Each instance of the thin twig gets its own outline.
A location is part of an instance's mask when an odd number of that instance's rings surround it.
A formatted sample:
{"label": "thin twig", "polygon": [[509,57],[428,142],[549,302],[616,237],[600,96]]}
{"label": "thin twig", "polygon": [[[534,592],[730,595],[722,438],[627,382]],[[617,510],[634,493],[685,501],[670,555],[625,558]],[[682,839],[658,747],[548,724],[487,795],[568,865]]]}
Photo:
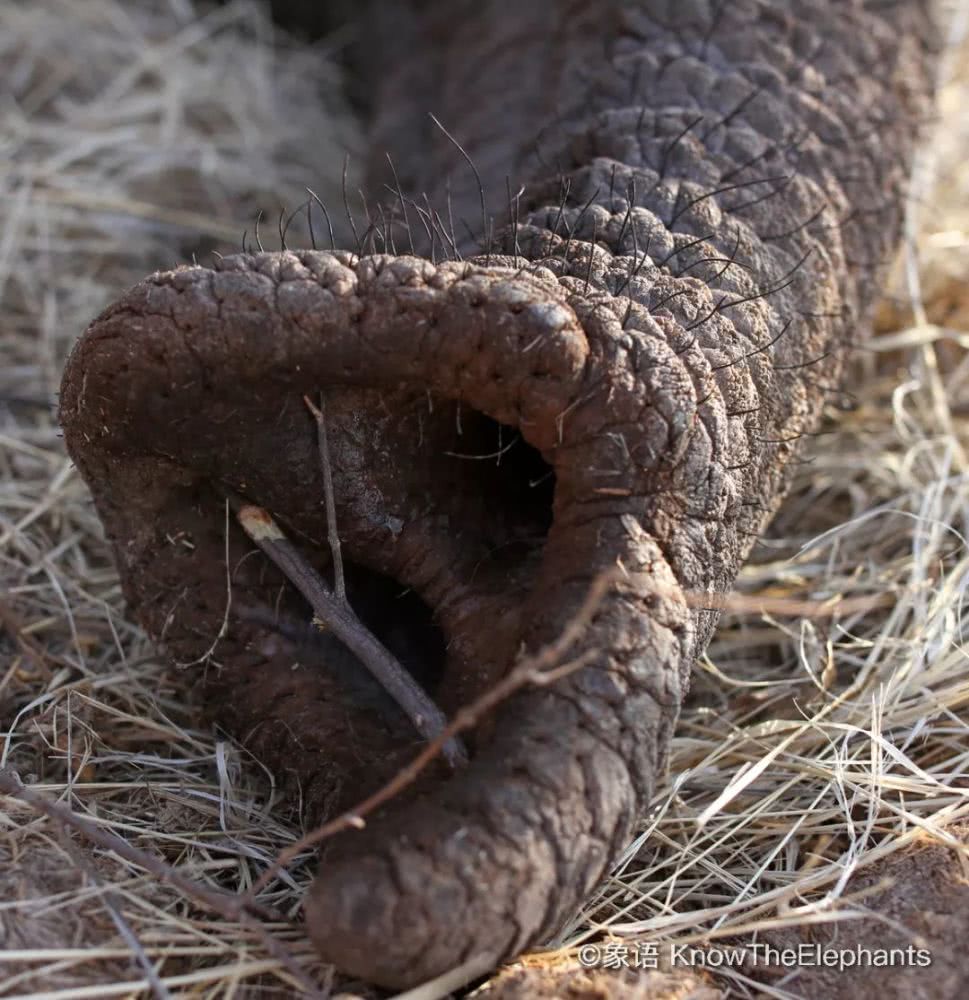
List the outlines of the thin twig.
{"label": "thin twig", "polygon": [[[244,504],[237,511],[237,519],[246,533],[284,574],[310,604],[314,614],[314,623],[331,631],[375,677],[411,720],[416,730],[427,740],[434,741],[447,727],[447,719],[411,675],[361,621],[346,603],[338,601],[319,574],[311,567],[287,538],[268,512],[260,506]],[[443,744],[444,756],[453,768],[463,767],[469,759],[461,740],[446,738]]]}
{"label": "thin twig", "polygon": [[194,660],[187,663],[176,663],[177,667],[184,668],[193,667],[200,664],[207,664],[221,641],[228,633],[233,596],[232,591],[232,577],[229,558],[229,542],[230,538],[229,529],[230,522],[229,517],[230,504],[227,498],[224,507],[224,557],[226,588],[226,600],[223,618],[218,631],[207,650]]}
{"label": "thin twig", "polygon": [[254,899],[254,893],[235,894],[208,888],[189,878],[156,856],[136,848],[115,834],[98,826],[60,803],[56,802],[24,785],[16,774],[8,768],[0,768],[0,793],[20,799],[37,812],[48,817],[60,827],[75,830],[92,843],[140,867],[162,881],[168,882],[180,891],[228,921],[234,921],[253,930],[269,953],[281,963],[300,984],[306,996],[319,1000],[326,1000],[326,996],[279,940],[274,937],[259,920],[263,919],[285,924],[289,923],[283,915]]}
{"label": "thin twig", "polygon": [[364,828],[366,816],[408,787],[443,749],[448,741],[459,733],[472,728],[491,710],[520,689],[527,686],[541,687],[549,685],[585,666],[599,652],[594,649],[587,650],[571,661],[555,666],[584,632],[608,590],[618,579],[617,571],[606,571],[596,578],[578,612],[558,638],[532,655],[524,658],[500,681],[468,705],[461,708],[447,727],[389,781],[357,806],[308,833],[283,850],[255,882],[248,893],[253,897],[266,886],[273,877],[303,851],[344,830]]}
{"label": "thin twig", "polygon": [[156,1000],[170,1000],[171,994],[159,976],[158,971],[146,953],[142,944],[136,933],[123,915],[118,894],[111,888],[105,886],[103,881],[93,864],[82,849],[71,838],[66,828],[59,826],[57,830],[58,838],[75,863],[101,891],[100,896],[118,932],[131,951],[142,970]]}
{"label": "thin twig", "polygon": [[326,509],[328,542],[332,556],[334,576],[334,593],[337,600],[346,605],[347,603],[341,545],[337,526],[334,488],[325,417],[325,396],[321,389],[318,408],[305,394],[303,399],[306,406],[316,421],[318,430],[318,445],[324,481],[324,492]]}
{"label": "thin twig", "polygon": [[0,793],[21,799],[35,810],[63,826],[76,830],[92,843],[142,868],[229,919],[236,919],[245,908],[264,919],[286,922],[285,917],[268,907],[247,898],[206,887],[184,875],[156,856],[133,846],[115,834],[98,826],[89,820],[77,814],[61,803],[56,802],[24,785],[14,771],[0,767]]}
{"label": "thin twig", "polygon": [[689,607],[733,613],[768,614],[816,619],[865,613],[882,608],[895,606],[898,601],[898,593],[887,593],[849,598],[834,596],[821,600],[807,600],[756,594],[743,594],[738,592],[720,593],[706,593],[694,591],[678,592]]}

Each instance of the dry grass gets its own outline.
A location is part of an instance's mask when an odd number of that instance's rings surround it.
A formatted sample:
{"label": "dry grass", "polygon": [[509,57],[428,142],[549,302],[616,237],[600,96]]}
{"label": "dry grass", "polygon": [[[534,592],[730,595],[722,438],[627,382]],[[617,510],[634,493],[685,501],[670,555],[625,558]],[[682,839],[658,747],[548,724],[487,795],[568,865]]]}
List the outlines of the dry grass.
{"label": "dry grass", "polygon": [[[0,302],[0,758],[72,809],[214,886],[243,890],[299,832],[274,818],[271,788],[257,763],[197,725],[179,671],[165,665],[124,616],[117,579],[85,488],[64,455],[51,406],[66,352],[87,321],[121,289],[151,270],[238,242],[241,226],[263,208],[274,231],[278,203],[299,204],[309,183],[336,202],[343,148],[356,142],[350,119],[336,100],[321,114],[323,96],[335,93],[331,65],[318,49],[277,47],[259,10],[238,2],[199,20],[189,0],[144,3],[0,0],[0,65],[7,99],[0,125]],[[925,835],[945,839],[947,825],[969,814],[969,685],[962,614],[969,583],[969,291],[969,68],[957,58],[941,100],[945,124],[920,173],[910,249],[881,313],[881,335],[855,358],[844,409],[827,416],[824,435],[738,588],[746,596],[773,600],[771,613],[731,613],[700,667],[672,749],[669,780],[615,873],[555,944],[566,950],[609,933],[630,944],[657,936],[698,941],[864,908],[845,891],[849,874]],[[293,977],[245,928],[214,918],[134,865],[67,840],[13,799],[0,800],[0,997],[149,997],[147,964],[172,995],[216,998],[293,995]],[[293,914],[313,868],[308,855],[268,894],[267,901]],[[320,972],[299,932],[281,924],[275,931],[309,970]],[[775,599],[801,602],[795,616]],[[738,996],[749,987],[732,973]]]}

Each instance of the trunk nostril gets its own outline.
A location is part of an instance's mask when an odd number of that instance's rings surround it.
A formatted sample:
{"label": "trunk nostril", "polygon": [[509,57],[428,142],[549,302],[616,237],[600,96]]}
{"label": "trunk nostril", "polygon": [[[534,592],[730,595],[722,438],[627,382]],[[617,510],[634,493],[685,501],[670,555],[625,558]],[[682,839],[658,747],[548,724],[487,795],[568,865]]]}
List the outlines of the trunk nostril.
{"label": "trunk nostril", "polygon": [[504,423],[463,403],[423,392],[328,389],[327,393],[338,529],[347,558],[415,589],[439,616],[438,622],[450,632],[445,606],[473,591],[480,597],[509,589],[509,572],[515,585],[523,583],[544,548],[552,523],[557,476],[550,464],[519,427]]}
{"label": "trunk nostril", "polygon": [[528,443],[517,428],[502,424],[475,411],[462,421],[461,431],[452,449],[444,453],[454,474],[468,482],[485,502],[487,514],[481,526],[482,540],[500,546],[495,555],[506,563],[542,546],[552,523],[555,486],[555,472],[538,450]]}
{"label": "trunk nostril", "polygon": [[348,600],[360,619],[381,642],[388,648],[428,694],[434,695],[445,670],[446,648],[444,633],[434,618],[432,609],[410,588],[389,577],[351,562],[344,566]]}

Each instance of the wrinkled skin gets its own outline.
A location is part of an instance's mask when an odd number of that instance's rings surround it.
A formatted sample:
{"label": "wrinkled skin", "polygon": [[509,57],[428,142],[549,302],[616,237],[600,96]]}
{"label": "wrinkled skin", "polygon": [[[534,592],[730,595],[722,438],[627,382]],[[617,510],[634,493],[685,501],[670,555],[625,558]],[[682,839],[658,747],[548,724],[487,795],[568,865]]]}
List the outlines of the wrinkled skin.
{"label": "wrinkled skin", "polygon": [[[483,0],[472,5],[430,4],[401,28],[399,53],[384,65],[375,100],[373,186],[378,193],[389,148],[405,193],[424,193],[456,247],[408,208],[407,226],[392,194],[360,252],[250,253],[149,277],[91,324],[64,372],[62,415],[68,446],[92,491],[116,554],[131,611],[198,683],[212,716],[267,764],[310,821],[361,799],[415,753],[414,737],[379,697],[322,657],[298,656],[283,637],[239,610],[307,612],[274,569],[230,523],[224,498],[230,490],[268,508],[314,564],[325,570],[329,558],[314,426],[300,397],[325,388],[333,452],[338,525],[350,571],[350,598],[450,714],[505,675],[522,649],[535,650],[562,632],[600,572],[620,565],[624,574],[572,652],[590,654],[590,664],[549,687],[519,692],[471,735],[472,765],[453,778],[442,768],[367,824],[329,844],[305,908],[308,929],[324,955],[342,969],[388,987],[407,986],[475,957],[495,963],[552,934],[608,871],[652,792],[695,660],[717,621],[701,595],[726,592],[783,492],[792,461],[837,383],[847,350],[864,335],[880,271],[898,240],[908,166],[928,105],[933,47],[929,15],[919,2],[592,2],[539,5]],[[406,587],[428,616],[417,639],[393,603]],[[461,153],[425,115],[430,109],[460,141],[480,174],[487,201],[483,228],[478,186]],[[489,236],[480,253],[449,216]],[[505,461],[461,458],[500,451],[519,434]],[[227,553],[233,600],[226,618]]]}

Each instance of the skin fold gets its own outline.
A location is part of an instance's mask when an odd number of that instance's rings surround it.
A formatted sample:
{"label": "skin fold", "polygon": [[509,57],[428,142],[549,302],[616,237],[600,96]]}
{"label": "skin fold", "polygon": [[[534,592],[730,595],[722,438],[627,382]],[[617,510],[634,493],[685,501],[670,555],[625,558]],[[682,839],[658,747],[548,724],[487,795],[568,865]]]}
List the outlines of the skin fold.
{"label": "skin fold", "polygon": [[783,494],[792,463],[838,385],[847,352],[864,337],[880,274],[899,238],[909,164],[929,108],[935,44],[929,8],[915,0],[517,3],[486,0],[386,10],[376,60],[369,216],[355,208],[356,250],[249,253],[150,276],[94,321],[75,348],[63,376],[61,417],[69,450],[90,487],[115,552],[131,612],[183,668],[213,718],[265,763],[308,824],[360,800],[415,755],[416,736],[334,649],[308,650],[266,621],[307,620],[306,606],[234,524],[225,499],[231,493],[267,508],[324,576],[330,562],[315,427],[300,398],[325,389],[337,512],[351,602],[450,716],[563,631],[602,571],[620,577],[571,651],[589,663],[550,686],[520,691],[470,733],[471,765],[453,777],[442,765],[366,824],[327,843],[305,909],[307,927],[322,954],[343,970],[387,987],[406,987],[471,959],[497,963],[552,935],[610,869],[653,791],[694,663],[717,623],[703,596],[726,592]]}

